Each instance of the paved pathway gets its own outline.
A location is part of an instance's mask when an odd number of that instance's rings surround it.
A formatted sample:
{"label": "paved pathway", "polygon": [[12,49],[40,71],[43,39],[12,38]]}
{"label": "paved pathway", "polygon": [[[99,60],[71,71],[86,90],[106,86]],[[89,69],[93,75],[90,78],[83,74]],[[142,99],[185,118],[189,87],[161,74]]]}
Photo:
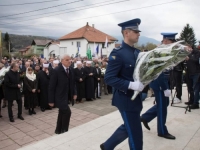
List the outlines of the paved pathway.
{"label": "paved pathway", "polygon": [[[116,111],[109,114],[95,119],[79,126],[75,127],[68,132],[60,135],[55,135],[49,138],[40,141],[34,144],[29,145],[22,148],[19,150],[65,150],[63,149],[72,150],[100,150],[99,145],[103,142],[114,132],[117,127],[123,123],[123,122],[118,111]],[[156,125],[157,121],[155,118],[150,124],[151,130],[149,131],[144,128],[143,127],[144,145],[144,150],[200,150],[200,110],[193,110],[185,115],[185,109],[181,108],[173,107],[168,107],[168,113],[167,126],[170,133],[176,136],[177,140],[168,140],[157,136]],[[151,98],[146,100],[143,104],[144,104],[143,113],[152,106],[154,98]],[[127,150],[129,149],[127,140],[126,140],[118,146],[115,150]],[[183,102],[187,100],[187,95],[186,88],[184,88],[183,97]]]}
{"label": "paved pathway", "polygon": [[[58,109],[48,110],[44,112],[41,112],[39,108],[36,109],[36,115],[31,115],[33,116],[28,115],[28,111],[23,109],[23,117],[26,119],[23,121],[17,119],[17,105],[15,101],[14,104],[13,111],[15,122],[10,124],[7,112],[7,106],[6,108],[2,108],[2,114],[3,118],[0,118],[0,150],[14,150],[21,147],[49,137],[53,135],[55,130],[56,122],[58,113]],[[116,108],[111,106],[111,95],[107,95],[109,96],[102,96],[102,99],[99,99],[94,101],[77,104],[76,103],[74,107],[71,107],[72,112],[72,116],[70,122],[70,128],[73,128],[80,125],[88,122],[99,117],[100,116],[105,115],[116,110]]]}

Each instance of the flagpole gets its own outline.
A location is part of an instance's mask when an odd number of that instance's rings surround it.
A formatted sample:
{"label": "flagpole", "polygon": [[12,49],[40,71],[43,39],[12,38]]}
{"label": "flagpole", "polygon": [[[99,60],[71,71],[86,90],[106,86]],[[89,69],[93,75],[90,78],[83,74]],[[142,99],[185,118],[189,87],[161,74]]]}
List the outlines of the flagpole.
{"label": "flagpole", "polygon": [[108,49],[107,51],[108,44],[108,40],[106,35],[105,46],[104,46],[106,49],[106,53],[108,58]]}

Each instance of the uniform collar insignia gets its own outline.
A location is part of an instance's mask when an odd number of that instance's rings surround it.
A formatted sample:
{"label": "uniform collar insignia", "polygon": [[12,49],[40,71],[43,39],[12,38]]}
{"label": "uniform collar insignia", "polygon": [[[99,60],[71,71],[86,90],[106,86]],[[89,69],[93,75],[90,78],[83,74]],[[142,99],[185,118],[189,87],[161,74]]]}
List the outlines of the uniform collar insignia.
{"label": "uniform collar insignia", "polygon": [[112,56],[112,57],[115,61],[116,57],[116,56]]}

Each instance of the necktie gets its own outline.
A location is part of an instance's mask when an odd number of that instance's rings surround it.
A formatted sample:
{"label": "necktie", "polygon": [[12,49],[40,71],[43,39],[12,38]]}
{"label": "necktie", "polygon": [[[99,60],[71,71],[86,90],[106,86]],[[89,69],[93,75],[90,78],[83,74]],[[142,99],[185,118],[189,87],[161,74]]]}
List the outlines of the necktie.
{"label": "necktie", "polygon": [[67,68],[66,71],[68,78],[69,76],[69,68]]}

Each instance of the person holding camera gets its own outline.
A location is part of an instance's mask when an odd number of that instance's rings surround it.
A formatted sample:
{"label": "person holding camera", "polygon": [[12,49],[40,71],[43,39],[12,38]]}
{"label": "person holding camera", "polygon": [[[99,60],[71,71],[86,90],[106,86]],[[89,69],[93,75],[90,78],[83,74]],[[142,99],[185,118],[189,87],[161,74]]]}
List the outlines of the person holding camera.
{"label": "person holding camera", "polygon": [[[198,50],[194,49],[193,49],[191,53],[186,57],[186,68],[187,66],[186,73],[186,82],[188,87],[188,91],[190,95],[190,97],[189,101],[184,104],[188,105],[191,105],[190,109],[199,109],[199,85],[200,83],[198,82],[200,75],[200,67],[199,63],[200,53]],[[189,44],[188,46],[191,48],[192,48]]]}

